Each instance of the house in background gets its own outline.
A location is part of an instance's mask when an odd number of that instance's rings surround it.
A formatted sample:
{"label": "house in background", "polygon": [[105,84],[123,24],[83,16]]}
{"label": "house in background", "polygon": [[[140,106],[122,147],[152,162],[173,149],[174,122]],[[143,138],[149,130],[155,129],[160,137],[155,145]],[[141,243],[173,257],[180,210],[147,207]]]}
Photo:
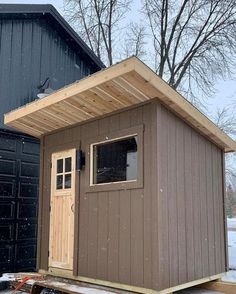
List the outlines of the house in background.
{"label": "house in background", "polygon": [[[104,66],[100,61],[59,14],[52,5],[32,5],[0,4],[0,274],[4,272],[35,270],[38,201],[39,157],[39,140],[21,132],[17,132],[3,124],[3,114],[14,108],[27,104],[38,98],[40,92],[42,97],[49,92],[59,89],[99,70]],[[35,118],[34,123],[42,124]]]}
{"label": "house in background", "polygon": [[219,278],[228,268],[226,238],[224,153],[236,151],[236,143],[138,59],[133,57],[84,79],[35,102],[22,107],[5,115],[5,122],[8,126],[41,139],[41,172],[37,267],[40,273],[63,277],[143,293],[168,293]]}

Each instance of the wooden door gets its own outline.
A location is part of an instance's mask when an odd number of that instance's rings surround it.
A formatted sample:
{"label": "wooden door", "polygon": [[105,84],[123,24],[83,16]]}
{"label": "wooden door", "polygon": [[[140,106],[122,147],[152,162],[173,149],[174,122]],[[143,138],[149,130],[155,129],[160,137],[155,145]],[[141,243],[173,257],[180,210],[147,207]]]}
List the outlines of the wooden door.
{"label": "wooden door", "polygon": [[49,267],[64,269],[69,270],[73,270],[74,232],[74,217],[75,195],[75,149],[72,149],[52,154],[51,184],[50,221],[50,235],[49,258]]}

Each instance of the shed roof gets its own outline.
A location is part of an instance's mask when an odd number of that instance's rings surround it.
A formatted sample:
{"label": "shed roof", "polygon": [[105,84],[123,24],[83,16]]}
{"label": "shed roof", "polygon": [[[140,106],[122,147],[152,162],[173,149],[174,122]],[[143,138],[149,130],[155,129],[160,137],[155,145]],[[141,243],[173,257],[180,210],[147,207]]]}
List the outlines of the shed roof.
{"label": "shed roof", "polygon": [[95,54],[78,35],[54,7],[53,5],[49,4],[0,4],[0,18],[12,18],[10,17],[19,18],[44,18],[48,20],[60,33],[64,35],[67,40],[73,45],[82,49],[83,53],[85,53],[97,67],[98,69],[106,67],[102,62]]}
{"label": "shed roof", "polygon": [[35,101],[9,113],[5,114],[5,124],[25,133],[38,137],[45,135],[68,126],[72,126],[78,123],[88,121],[116,111],[154,99],[158,99],[169,108],[173,110],[184,120],[216,144],[226,152],[236,151],[236,142],[229,137],[202,113],[159,77],[147,66],[134,56],[119,63],[98,72],[52,94],[44,98]]}

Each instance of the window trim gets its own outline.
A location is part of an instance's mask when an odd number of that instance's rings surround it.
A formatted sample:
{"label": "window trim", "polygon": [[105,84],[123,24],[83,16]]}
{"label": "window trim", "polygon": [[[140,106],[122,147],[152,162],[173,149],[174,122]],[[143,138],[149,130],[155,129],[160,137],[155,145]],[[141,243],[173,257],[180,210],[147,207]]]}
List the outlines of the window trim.
{"label": "window trim", "polygon": [[[71,190],[72,188],[72,167],[73,169],[72,163],[73,165],[72,160],[73,160],[72,156],[66,156],[68,157],[61,156],[56,159],[56,161],[55,166],[56,164],[55,171],[55,189],[57,192]],[[65,185],[65,178],[67,174],[71,175],[71,186],[70,188],[66,188]],[[71,170],[67,172],[66,170],[65,172],[66,167],[66,163],[65,162],[67,158],[70,158],[71,160]],[[57,172],[57,167],[58,160],[62,160],[63,162],[63,167],[62,172]],[[62,176],[62,188],[60,189],[57,188],[57,178],[58,176]]]}
{"label": "window trim", "polygon": [[[103,135],[104,136],[99,136],[88,142],[87,151],[89,160],[88,165],[86,169],[87,171],[86,175],[88,180],[87,183],[87,192],[107,191],[114,190],[121,190],[128,189],[143,188],[143,136],[144,126],[142,125],[137,126]],[[105,143],[118,141],[124,139],[132,137],[133,136],[137,136],[137,150],[138,148],[137,157],[138,157],[137,162],[137,179],[133,180],[122,181],[105,183],[93,184],[93,169],[94,165],[93,150],[93,146]]]}
{"label": "window trim", "polygon": [[[50,160],[51,166],[50,178],[51,184],[51,193],[54,193],[55,196],[58,196],[70,194],[74,191],[74,187],[76,182],[76,178],[75,159],[75,155],[76,149],[74,148],[69,148],[64,150],[64,149],[60,151],[58,150],[54,150],[50,152],[51,156],[51,162]],[[57,174],[57,160],[60,159],[64,159],[68,157],[71,157],[72,161],[71,166],[71,172],[64,172],[64,168],[62,173]],[[71,188],[67,188],[57,189],[56,186],[57,182],[56,184],[57,175],[63,175],[63,187],[64,185],[64,176],[67,174],[71,174]]]}

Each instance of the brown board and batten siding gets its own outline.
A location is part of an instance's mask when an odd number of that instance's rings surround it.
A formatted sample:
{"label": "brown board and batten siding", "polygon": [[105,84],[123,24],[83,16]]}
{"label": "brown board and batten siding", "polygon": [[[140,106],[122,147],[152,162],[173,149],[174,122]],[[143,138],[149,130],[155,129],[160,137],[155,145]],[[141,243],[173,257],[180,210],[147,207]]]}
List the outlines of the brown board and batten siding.
{"label": "brown board and batten siding", "polygon": [[86,151],[86,160],[85,169],[89,168],[88,144],[103,135],[111,135],[129,128],[143,125],[143,140],[142,144],[143,160],[143,184],[141,188],[100,191],[88,191],[88,172],[84,170],[77,174],[77,187],[78,219],[76,225],[76,239],[75,261],[77,265],[74,274],[85,277],[158,290],[164,289],[198,279],[224,272],[226,268],[224,234],[222,166],[222,151],[157,101],[153,101],[146,104],[80,125],[62,130],[50,135],[46,135],[42,140],[44,153],[42,178],[40,231],[41,239],[38,255],[38,268],[47,270],[48,261],[50,188],[50,169],[51,153],[73,147]]}
{"label": "brown board and batten siding", "polygon": [[194,280],[224,272],[226,270],[224,218],[223,172],[222,151],[216,146],[160,104],[157,104],[157,126],[158,182],[157,186],[158,196],[158,224],[159,258],[160,258],[158,279],[161,283],[161,289],[167,288]]}

